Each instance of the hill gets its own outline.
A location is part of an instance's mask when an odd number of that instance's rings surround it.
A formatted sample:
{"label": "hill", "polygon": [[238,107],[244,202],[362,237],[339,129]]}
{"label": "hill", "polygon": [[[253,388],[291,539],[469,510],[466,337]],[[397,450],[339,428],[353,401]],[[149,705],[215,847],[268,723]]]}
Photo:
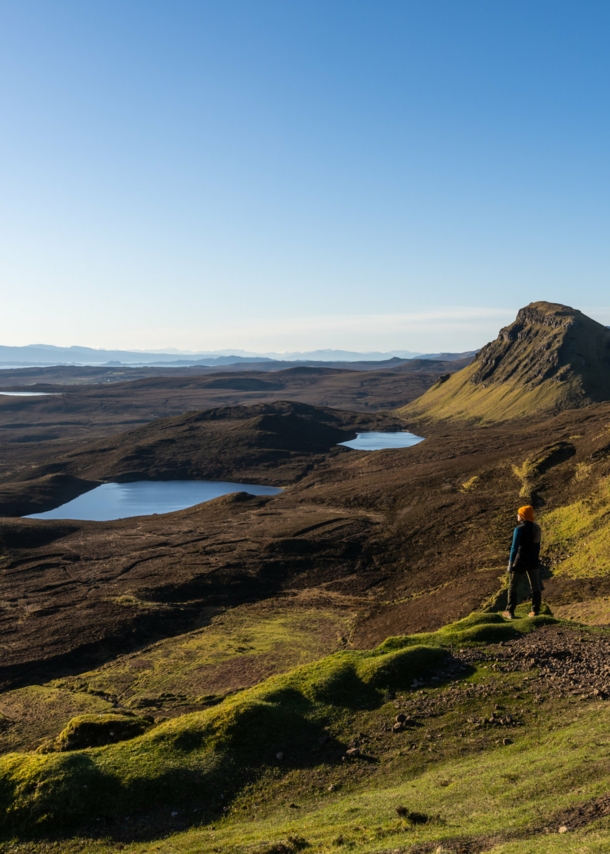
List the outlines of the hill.
{"label": "hill", "polygon": [[496,339],[481,350],[470,365],[453,375],[445,374],[421,397],[399,410],[405,417],[448,418],[466,418],[493,421],[522,417],[545,411],[556,411],[575,408],[610,399],[610,330],[577,310],[563,305],[545,302],[534,302],[520,310],[514,323],[502,329]]}
{"label": "hill", "polygon": [[385,414],[361,414],[285,401],[247,406],[229,406],[192,412],[163,419],[84,446],[36,467],[31,465],[14,481],[0,483],[0,516],[26,515],[54,508],[103,482],[127,482],[141,480],[224,480],[271,485],[282,485],[295,482],[327,457],[344,452],[339,443],[355,438],[357,430],[398,429],[402,423],[394,416]]}
{"label": "hill", "polygon": [[[609,403],[522,423],[517,431],[511,423],[471,430],[459,422],[440,422],[427,432],[426,440],[411,448],[366,453],[321,444],[278,460],[274,478],[267,446],[252,454],[252,473],[286,489],[275,497],[228,496],[175,513],[106,522],[0,519],[0,644],[3,648],[0,677],[4,687],[86,669],[155,641],[199,628],[213,609],[232,609],[257,600],[287,604],[289,610],[305,601],[335,613],[337,608],[357,612],[349,628],[336,631],[357,647],[373,647],[390,635],[437,629],[500,595],[515,509],[529,499],[539,505],[553,577],[546,578],[545,599],[555,611],[568,606],[574,618],[610,623],[610,494],[606,483],[610,472]],[[141,475],[167,465],[183,465],[179,441],[173,460],[162,441],[164,424],[142,429],[151,441],[150,458],[132,432],[121,449],[74,455],[72,478],[79,480],[117,473],[137,461]],[[257,408],[243,407],[242,417],[208,422],[218,431],[216,438],[205,422],[193,425],[201,437],[196,466],[215,464],[214,444],[223,430],[241,437],[234,447],[236,464],[246,440],[272,439],[276,447],[291,437],[259,430]],[[198,686],[157,690],[196,697],[217,692],[206,676]],[[51,484],[20,481],[24,497]],[[307,411],[296,419],[307,432]],[[266,661],[256,666],[266,672]]]}
{"label": "hill", "polygon": [[[416,447],[366,453],[335,446],[356,429],[389,429],[397,415],[346,412],[279,400],[178,414],[63,451],[36,466],[22,445],[20,477],[2,484],[5,502],[49,500],[109,478],[217,477],[282,484],[287,488],[275,496],[230,495],[171,514],[103,522],[0,518],[0,854],[199,852],[238,854],[391,854],[535,854],[609,850],[610,699],[610,401],[476,427],[463,419],[429,420]],[[503,620],[506,555],[517,505],[534,502],[543,531],[544,614],[529,621],[525,600],[512,623]],[[304,367],[281,375],[233,375],[180,381],[182,394],[265,394],[259,383],[304,382],[319,375]],[[148,378],[90,392],[101,413],[138,395],[167,395],[175,380]],[[492,344],[482,360],[502,387],[516,374],[526,384],[533,371],[513,352],[495,362]],[[69,394],[39,402],[50,418],[68,417]],[[15,412],[14,436],[29,425],[26,408]]]}
{"label": "hill", "polygon": [[166,352],[160,351],[154,352],[98,349],[80,346],[62,347],[44,344],[16,346],[0,345],[0,366],[14,367],[57,366],[176,366],[196,366],[219,367],[234,365],[239,366],[245,363],[272,363],[278,370],[290,363],[332,364],[389,362],[394,356],[400,361],[416,358],[428,359],[459,360],[471,357],[474,352],[425,354],[403,350],[384,352],[360,352],[330,349],[301,352],[279,353],[275,352],[263,354],[238,350],[211,351],[197,353],[181,351]]}
{"label": "hill", "polygon": [[[393,363],[388,367],[350,366],[341,370],[328,367],[285,367],[281,370],[243,370],[204,368],[124,368],[76,367],[0,370],[0,484],[13,482],[51,459],[55,461],[79,447],[160,419],[200,410],[286,400],[312,405],[368,413],[393,410],[417,398],[433,385],[439,375],[461,369],[468,361],[445,362],[420,359]],[[5,391],[47,392],[50,396],[28,397],[4,395]]]}

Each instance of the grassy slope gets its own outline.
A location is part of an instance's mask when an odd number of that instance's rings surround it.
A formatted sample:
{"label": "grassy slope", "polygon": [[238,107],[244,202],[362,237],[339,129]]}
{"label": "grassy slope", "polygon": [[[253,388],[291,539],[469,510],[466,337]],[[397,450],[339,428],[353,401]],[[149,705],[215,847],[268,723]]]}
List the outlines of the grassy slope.
{"label": "grassy slope", "polygon": [[475,385],[469,381],[477,369],[477,363],[472,364],[443,382],[434,386],[410,404],[398,410],[399,414],[407,418],[422,417],[475,419],[483,423],[528,416],[535,412],[555,408],[567,397],[574,397],[576,391],[569,382],[559,384],[549,379],[534,389],[524,389],[522,384],[507,381],[499,385]]}
{"label": "grassy slope", "polygon": [[610,482],[604,479],[588,497],[558,508],[544,515],[545,539],[547,549],[551,552],[555,574],[573,577],[586,577],[594,575],[604,575],[610,573]]}
{"label": "grassy slope", "polygon": [[[583,711],[574,722],[545,735],[543,724],[511,746],[496,747],[463,759],[435,762],[421,774],[405,775],[395,769],[371,785],[355,787],[350,791],[303,804],[298,818],[285,806],[256,822],[229,818],[213,830],[195,831],[172,840],[173,851],[191,854],[202,850],[247,851],[293,837],[305,838],[316,851],[350,850],[361,852],[387,851],[418,842],[492,837],[536,825],[577,801],[605,794],[607,790],[606,780],[598,778],[607,774],[610,760],[609,710],[604,708],[601,715],[594,708]],[[406,803],[410,810],[434,817],[428,824],[418,827],[396,815],[395,808]],[[536,846],[526,849],[522,838],[516,850],[575,850],[561,836],[562,846],[541,847],[541,836],[536,835]],[[165,846],[154,843],[133,848],[141,852],[163,851]],[[556,832],[559,828],[549,820],[549,829]],[[604,833],[603,838],[607,846],[610,834]]]}
{"label": "grassy slope", "polygon": [[[385,689],[405,688],[417,676],[428,671],[444,657],[442,650],[412,645],[404,649],[375,651],[371,653],[343,652],[270,680],[224,701],[219,707],[169,720],[136,739],[100,748],[59,754],[8,754],[0,760],[0,802],[4,808],[0,823],[2,830],[75,826],[94,819],[101,812],[117,816],[144,810],[159,809],[169,799],[199,807],[203,799],[208,813],[214,813],[213,803],[221,794],[230,800],[289,744],[292,752],[291,762],[298,766],[307,762],[306,753],[324,734],[325,728],[341,721],[354,708],[378,708]],[[88,789],[87,799],[82,798],[82,790]]]}
{"label": "grassy slope", "polygon": [[[140,854],[193,854],[201,852],[288,854],[297,851],[407,852],[416,843],[434,842],[428,850],[516,852],[602,852],[610,846],[610,826],[605,818],[583,831],[558,834],[561,810],[606,794],[610,765],[610,706],[548,696],[543,703],[530,685],[530,672],[498,673],[486,663],[461,677],[464,698],[450,703],[451,682],[413,690],[403,684],[412,678],[414,657],[431,666],[444,649],[481,646],[545,624],[545,618],[506,625],[495,615],[474,616],[433,635],[391,639],[374,653],[340,653],[250,689],[207,712],[176,719],[132,741],[109,747],[53,756],[6,757],[4,767],[20,768],[19,791],[10,827],[21,812],[49,825],[52,810],[67,810],[66,823],[82,808],[82,786],[101,786],[91,769],[121,781],[122,795],[113,812],[124,817],[105,840],[79,835],[53,842],[6,843],[0,850],[17,852],[84,851],[101,854],[121,849]],[[126,844],[134,818],[133,785],[144,776],[148,779],[148,798],[159,797],[164,765],[198,768],[217,782],[212,790],[199,784],[193,792],[165,787],[158,810],[191,823],[216,801],[215,811],[202,826],[179,831],[162,840]],[[515,742],[505,747],[497,732],[467,723],[473,715],[487,715],[498,705],[518,715],[522,726],[507,731]],[[398,708],[409,711],[428,698],[437,704],[419,728],[398,734],[386,732]],[[256,774],[231,794],[230,785],[254,754],[276,749],[278,735],[287,756],[281,763],[265,755]],[[346,743],[355,733],[369,759],[346,762],[332,756],[332,742]],[[299,750],[304,728],[322,726],[332,741],[323,751]],[[395,812],[398,805],[430,817],[428,822],[418,826]],[[95,791],[94,812],[105,814],[109,794],[107,784]],[[395,700],[388,700],[379,687],[381,681],[399,685]],[[226,805],[218,799],[223,782]],[[456,838],[471,845],[460,850]],[[224,759],[215,763],[209,751]],[[306,742],[318,733],[307,731]]]}
{"label": "grassy slope", "polygon": [[342,647],[349,635],[353,615],[349,606],[317,606],[290,600],[241,606],[215,616],[207,627],[150,645],[136,653],[123,656],[98,669],[38,686],[30,686],[0,694],[0,718],[12,723],[0,729],[0,752],[36,749],[43,740],[57,737],[72,717],[90,713],[104,714],[120,709],[151,715],[157,720],[207,706],[229,693],[251,686],[270,676],[318,659]]}
{"label": "grassy slope", "polygon": [[442,381],[438,382],[420,397],[398,411],[407,417],[452,418],[466,418],[489,422],[525,417],[540,411],[578,407],[589,402],[607,400],[610,394],[610,377],[608,358],[608,332],[606,328],[574,309],[554,303],[534,302],[520,311],[515,322],[501,331],[497,339],[484,347],[470,366]]}

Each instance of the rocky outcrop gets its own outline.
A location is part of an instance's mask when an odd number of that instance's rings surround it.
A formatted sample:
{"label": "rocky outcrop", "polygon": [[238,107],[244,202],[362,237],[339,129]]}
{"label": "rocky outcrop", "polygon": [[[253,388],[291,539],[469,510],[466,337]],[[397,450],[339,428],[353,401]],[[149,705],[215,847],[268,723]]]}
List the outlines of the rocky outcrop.
{"label": "rocky outcrop", "polygon": [[527,416],[543,411],[560,411],[610,399],[610,330],[577,310],[567,306],[545,302],[535,302],[521,309],[514,322],[500,331],[497,338],[482,348],[471,365],[436,384],[421,397],[401,410],[401,414],[408,416],[440,418],[475,418],[479,420],[494,421]]}
{"label": "rocky outcrop", "polygon": [[542,302],[538,302],[521,309],[514,323],[502,329],[496,340],[486,345],[475,358],[476,367],[470,381],[475,384],[501,383],[514,378],[528,386],[534,387],[549,379],[564,383],[571,373],[590,367],[610,374],[610,330],[575,309],[560,305]]}

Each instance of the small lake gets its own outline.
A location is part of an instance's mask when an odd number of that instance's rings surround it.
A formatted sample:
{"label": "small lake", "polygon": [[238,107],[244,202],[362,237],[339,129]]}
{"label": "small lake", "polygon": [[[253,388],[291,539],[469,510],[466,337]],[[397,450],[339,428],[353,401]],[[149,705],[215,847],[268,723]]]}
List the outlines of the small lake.
{"label": "small lake", "polygon": [[275,495],[281,492],[281,488],[257,485],[226,482],[200,481],[146,481],[142,482],[103,484],[53,510],[31,515],[25,518],[44,519],[66,519],[92,521],[108,521],[137,516],[143,516],[168,513],[190,507],[230,493],[245,492],[254,495]]}
{"label": "small lake", "polygon": [[340,443],[339,444],[349,448],[357,450],[372,451],[384,449],[396,449],[410,447],[424,440],[423,438],[409,432],[378,432],[358,433],[356,439]]}
{"label": "small lake", "polygon": [[62,393],[55,393],[33,392],[22,392],[0,391],[0,395],[5,396],[33,397],[48,396],[60,396]]}

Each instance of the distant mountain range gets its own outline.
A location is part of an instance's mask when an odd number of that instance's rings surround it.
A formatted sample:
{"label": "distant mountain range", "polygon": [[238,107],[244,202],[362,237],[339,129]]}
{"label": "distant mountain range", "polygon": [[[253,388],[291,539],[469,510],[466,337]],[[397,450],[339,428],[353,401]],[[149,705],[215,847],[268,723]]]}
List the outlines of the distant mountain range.
{"label": "distant mountain range", "polygon": [[41,344],[16,347],[0,345],[0,367],[25,367],[65,365],[177,366],[216,366],[274,361],[287,362],[304,361],[328,362],[385,361],[391,358],[455,360],[472,354],[468,353],[453,354],[449,353],[423,354],[404,350],[398,351],[361,353],[353,351],[328,349],[303,352],[257,354],[240,350],[233,351],[229,350],[195,353],[177,351],[161,352],[147,352],[123,350],[108,350],[77,346],[63,347]]}

